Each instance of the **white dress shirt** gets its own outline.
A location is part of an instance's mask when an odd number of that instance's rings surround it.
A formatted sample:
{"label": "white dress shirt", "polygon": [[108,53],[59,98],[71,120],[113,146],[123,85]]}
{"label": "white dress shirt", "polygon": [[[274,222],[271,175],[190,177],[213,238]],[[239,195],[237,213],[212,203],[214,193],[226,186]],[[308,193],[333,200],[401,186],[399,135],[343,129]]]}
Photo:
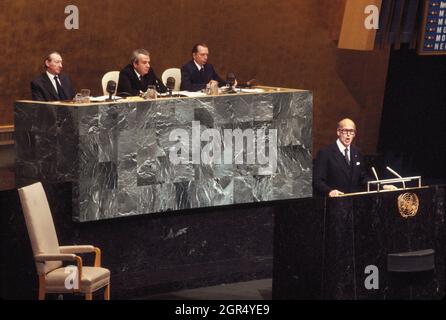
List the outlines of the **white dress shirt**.
{"label": "white dress shirt", "polygon": [[135,70],[137,69],[134,69],[135,74],[136,74],[138,79],[141,80],[142,80],[142,76]]}
{"label": "white dress shirt", "polygon": [[341,139],[337,139],[337,141],[336,142],[338,147],[340,151],[344,158],[345,156],[345,149],[347,148],[348,157],[350,160],[351,161],[350,145],[349,147],[344,146],[340,140]]}
{"label": "white dress shirt", "polygon": [[[51,82],[52,83],[55,90],[58,95],[59,93],[57,89],[56,80],[54,78],[56,75],[51,74],[50,72],[46,71],[46,73]],[[58,75],[57,78],[58,76],[58,81],[61,86],[62,86],[60,82],[60,79]]]}
{"label": "white dress shirt", "polygon": [[203,68],[205,67],[200,65],[194,60],[194,62],[197,68],[198,68],[198,72],[199,71]]}

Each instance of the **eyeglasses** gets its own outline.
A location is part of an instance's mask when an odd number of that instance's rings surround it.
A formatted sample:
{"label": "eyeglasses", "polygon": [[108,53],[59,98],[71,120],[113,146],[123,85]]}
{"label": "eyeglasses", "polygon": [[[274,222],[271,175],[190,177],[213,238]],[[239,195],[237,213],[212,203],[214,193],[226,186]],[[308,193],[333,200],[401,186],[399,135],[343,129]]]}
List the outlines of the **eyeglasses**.
{"label": "eyeglasses", "polygon": [[345,135],[349,134],[351,135],[355,135],[356,131],[355,129],[338,129],[338,131]]}

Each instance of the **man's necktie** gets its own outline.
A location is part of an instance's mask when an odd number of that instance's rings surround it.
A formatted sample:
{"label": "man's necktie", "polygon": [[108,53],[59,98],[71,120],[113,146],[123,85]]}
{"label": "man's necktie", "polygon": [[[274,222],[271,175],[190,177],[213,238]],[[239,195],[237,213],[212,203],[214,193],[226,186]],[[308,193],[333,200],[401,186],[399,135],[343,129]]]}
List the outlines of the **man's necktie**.
{"label": "man's necktie", "polygon": [[348,148],[345,148],[344,153],[345,159],[348,165],[350,166],[350,160],[348,150]]}
{"label": "man's necktie", "polygon": [[201,79],[204,81],[204,66],[201,66],[201,69],[199,71]]}
{"label": "man's necktie", "polygon": [[54,76],[54,80],[55,80],[58,93],[59,99],[62,100],[68,100],[67,96],[66,96],[62,87],[58,79],[58,76]]}

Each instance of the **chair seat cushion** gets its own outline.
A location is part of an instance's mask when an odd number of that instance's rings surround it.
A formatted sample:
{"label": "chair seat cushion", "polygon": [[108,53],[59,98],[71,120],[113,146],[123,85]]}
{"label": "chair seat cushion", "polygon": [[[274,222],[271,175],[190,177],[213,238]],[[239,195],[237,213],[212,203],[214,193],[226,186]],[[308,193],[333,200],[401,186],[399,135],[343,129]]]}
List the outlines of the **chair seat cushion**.
{"label": "chair seat cushion", "polygon": [[[99,267],[89,267],[87,266],[82,268],[81,286],[78,291],[85,293],[89,292],[93,292],[109,284],[110,280],[110,271],[107,269]],[[71,292],[75,291],[75,288],[68,288],[64,285],[66,280],[69,286],[73,286],[73,282],[69,279],[73,279],[73,275],[70,274],[72,271],[65,273],[66,267],[62,267],[54,270],[50,272],[46,275],[46,283],[45,288],[46,292],[50,293]]]}

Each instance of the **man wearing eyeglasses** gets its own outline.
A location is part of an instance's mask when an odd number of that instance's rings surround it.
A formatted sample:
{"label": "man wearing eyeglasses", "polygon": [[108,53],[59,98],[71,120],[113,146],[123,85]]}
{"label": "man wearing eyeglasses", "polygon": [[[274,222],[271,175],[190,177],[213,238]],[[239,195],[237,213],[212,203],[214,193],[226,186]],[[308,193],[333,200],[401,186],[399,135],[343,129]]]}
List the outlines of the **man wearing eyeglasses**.
{"label": "man wearing eyeglasses", "polygon": [[320,150],[316,158],[314,169],[314,174],[313,183],[316,193],[326,196],[335,197],[346,193],[350,193],[360,191],[366,186],[366,176],[364,168],[364,159],[358,148],[352,145],[352,143],[356,135],[356,127],[354,122],[347,118],[342,120],[338,123],[337,132],[338,138],[336,142]]}

